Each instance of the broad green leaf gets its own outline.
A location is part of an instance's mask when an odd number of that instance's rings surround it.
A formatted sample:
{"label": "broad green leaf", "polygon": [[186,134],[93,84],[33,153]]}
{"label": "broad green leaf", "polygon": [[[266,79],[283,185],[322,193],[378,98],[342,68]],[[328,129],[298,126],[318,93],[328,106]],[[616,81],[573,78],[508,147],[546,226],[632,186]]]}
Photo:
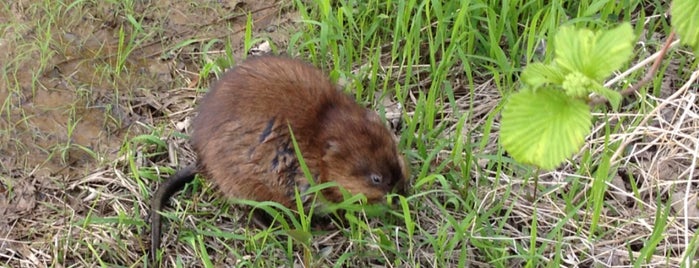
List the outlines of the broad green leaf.
{"label": "broad green leaf", "polygon": [[549,170],[555,169],[559,164],[579,150],[590,131],[591,125],[591,114],[588,106],[583,100],[569,97],[562,91],[544,87],[536,91],[526,88],[510,97],[503,110],[500,133],[500,141],[505,150],[517,161],[528,164],[532,164],[541,168]]}
{"label": "broad green leaf", "polygon": [[580,72],[592,79],[597,80],[601,80],[608,76],[615,70],[621,67],[625,62],[629,60],[633,52],[633,43],[634,37],[631,25],[627,23],[624,23],[619,26],[610,30],[594,32],[587,29],[576,29],[571,26],[562,27],[555,37],[555,62],[569,72]]}
{"label": "broad green leaf", "polygon": [[588,64],[590,47],[594,44],[594,32],[587,29],[576,29],[571,26],[562,26],[554,39],[554,59],[557,64],[566,70],[566,73],[574,71],[582,72]]}
{"label": "broad green leaf", "polygon": [[695,56],[699,56],[699,1],[695,0],[673,0],[671,8],[671,22],[681,40],[682,44],[689,45],[694,51]]}
{"label": "broad green leaf", "polygon": [[564,73],[558,68],[554,66],[550,65],[546,65],[542,63],[533,63],[526,66],[522,73],[521,78],[523,82],[533,88],[537,88],[544,85],[549,84],[561,84],[564,80]]}
{"label": "broad green leaf", "polygon": [[600,80],[604,79],[612,74],[612,72],[622,67],[631,57],[633,53],[633,46],[635,37],[633,33],[633,27],[628,23],[622,23],[621,25],[609,30],[598,32],[595,45],[590,52],[589,56],[591,60],[589,65],[585,69],[590,77],[596,80]]}

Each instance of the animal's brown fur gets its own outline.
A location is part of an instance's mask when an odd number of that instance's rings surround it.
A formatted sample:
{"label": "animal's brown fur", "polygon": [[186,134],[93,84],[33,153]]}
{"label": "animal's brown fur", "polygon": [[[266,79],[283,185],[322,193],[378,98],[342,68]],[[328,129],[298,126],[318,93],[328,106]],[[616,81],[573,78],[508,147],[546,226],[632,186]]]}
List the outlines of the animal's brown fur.
{"label": "animal's brown fur", "polygon": [[[298,166],[289,132],[290,125],[306,163],[318,182],[335,181],[353,194],[364,193],[371,202],[379,201],[398,182],[402,182],[406,177],[403,164],[392,136],[376,113],[360,106],[351,98],[337,90],[321,71],[308,64],[288,58],[267,56],[251,59],[238,66],[224,76],[201,101],[198,115],[193,121],[194,132],[191,141],[206,177],[214,181],[222,192],[233,197],[262,201],[275,201],[294,209],[293,185],[304,189],[308,183]],[[367,178],[371,171],[384,176],[385,183],[376,188]],[[338,189],[330,189],[324,193],[330,201],[342,201]]]}
{"label": "animal's brown fur", "polygon": [[[391,134],[375,112],[360,106],[349,96],[339,91],[319,69],[300,61],[283,57],[266,56],[249,59],[240,64],[224,75],[201,101],[198,108],[198,114],[192,122],[193,133],[190,140],[198,157],[198,171],[216,184],[221,192],[230,197],[262,201],[275,201],[295,210],[295,187],[302,193],[310,185],[303,173],[296,158],[289,129],[293,132],[301,153],[316,183],[335,182],[353,194],[363,193],[370,202],[380,202],[388,192],[395,188],[403,189],[407,176],[407,168]],[[323,190],[323,197],[332,202],[342,202],[342,193],[335,187]],[[169,196],[155,196],[155,199],[166,200],[173,191],[157,191]],[[152,211],[159,211],[164,201],[154,201]],[[157,248],[154,244],[153,254]]]}

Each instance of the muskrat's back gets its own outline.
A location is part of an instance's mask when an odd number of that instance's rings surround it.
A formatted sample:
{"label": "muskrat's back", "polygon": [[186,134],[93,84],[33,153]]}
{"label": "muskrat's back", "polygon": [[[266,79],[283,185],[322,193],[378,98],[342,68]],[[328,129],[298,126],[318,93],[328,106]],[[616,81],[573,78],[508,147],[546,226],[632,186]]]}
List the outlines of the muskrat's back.
{"label": "muskrat's back", "polygon": [[328,103],[352,101],[340,93],[321,71],[312,66],[294,59],[282,57],[265,56],[248,59],[224,74],[212,87],[209,93],[204,97],[199,105],[199,115],[193,123],[193,130],[211,128],[212,124],[253,118],[267,118],[284,115],[294,119],[306,119],[305,115],[318,113],[317,109]]}

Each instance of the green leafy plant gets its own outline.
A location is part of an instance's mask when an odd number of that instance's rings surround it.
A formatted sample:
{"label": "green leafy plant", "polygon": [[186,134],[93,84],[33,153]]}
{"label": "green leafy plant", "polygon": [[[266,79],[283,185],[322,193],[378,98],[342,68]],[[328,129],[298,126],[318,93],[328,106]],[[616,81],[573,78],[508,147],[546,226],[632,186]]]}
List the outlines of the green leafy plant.
{"label": "green leafy plant", "polygon": [[671,13],[672,15],[671,20],[673,27],[680,37],[683,44],[691,46],[695,55],[699,55],[699,30],[699,18],[699,3],[695,0],[673,0],[671,7]]}
{"label": "green leafy plant", "polygon": [[546,169],[553,169],[568,157],[577,152],[590,132],[592,117],[587,103],[592,93],[602,96],[608,100],[614,109],[618,108],[622,98],[620,93],[607,88],[602,85],[603,80],[628,61],[633,52],[633,42],[635,38],[630,24],[624,23],[614,29],[596,32],[586,29],[578,29],[570,26],[562,27],[556,35],[554,41],[555,50],[553,63],[535,63],[528,65],[521,75],[523,89],[511,96],[503,108],[501,126],[500,140],[504,148],[517,161]]}
{"label": "green leafy plant", "polygon": [[[619,92],[607,88],[601,83],[605,78],[629,60],[633,53],[634,31],[628,22],[609,30],[596,32],[586,29],[577,29],[570,26],[562,27],[556,35],[554,41],[554,61],[548,64],[536,63],[528,65],[521,75],[523,89],[510,97],[504,106],[502,114],[500,140],[503,147],[517,161],[544,169],[554,169],[568,157],[578,151],[590,131],[592,117],[587,104],[597,104],[589,97],[594,94],[601,97],[610,103],[613,109],[618,109],[622,96],[631,94],[650,81],[659,68],[659,64],[670,45],[675,33],[671,32],[665,45],[647,75],[634,86]],[[681,43],[692,47],[695,54],[699,54],[699,19],[699,3],[692,0],[677,0],[672,2],[671,10],[673,27],[681,38]]]}

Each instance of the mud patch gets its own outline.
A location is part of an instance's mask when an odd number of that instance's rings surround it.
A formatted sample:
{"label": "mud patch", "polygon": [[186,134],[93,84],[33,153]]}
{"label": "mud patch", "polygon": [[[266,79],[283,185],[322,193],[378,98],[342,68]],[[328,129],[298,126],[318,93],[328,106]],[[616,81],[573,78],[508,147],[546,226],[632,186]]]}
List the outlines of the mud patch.
{"label": "mud patch", "polygon": [[[115,158],[119,147],[129,135],[138,134],[146,131],[134,124],[138,122],[151,126],[157,125],[159,120],[193,104],[195,91],[190,90],[190,99],[180,100],[179,106],[169,97],[172,91],[207,87],[209,81],[199,81],[201,66],[216,58],[225,56],[226,42],[232,44],[233,61],[242,58],[242,44],[247,14],[251,15],[257,32],[266,33],[262,38],[271,39],[278,46],[285,42],[286,34],[270,34],[279,28],[279,11],[282,6],[271,1],[228,1],[208,2],[195,6],[189,1],[152,1],[148,4],[125,6],[121,4],[86,4],[63,11],[57,11],[61,16],[45,29],[51,33],[49,39],[41,40],[42,21],[31,23],[31,15],[47,15],[37,9],[35,14],[22,13],[36,9],[34,1],[23,1],[12,5],[14,23],[28,27],[16,27],[15,40],[2,39],[0,61],[11,62],[7,83],[0,89],[0,95],[5,101],[2,124],[3,129],[10,132],[0,150],[15,160],[6,165],[45,169],[54,175],[79,176],[85,172],[81,165]],[[7,48],[24,46],[36,48],[24,54]],[[19,37],[27,32],[39,40],[32,44],[29,37]],[[50,53],[38,50],[42,44],[49,44]],[[37,66],[37,58],[46,64]]]}

